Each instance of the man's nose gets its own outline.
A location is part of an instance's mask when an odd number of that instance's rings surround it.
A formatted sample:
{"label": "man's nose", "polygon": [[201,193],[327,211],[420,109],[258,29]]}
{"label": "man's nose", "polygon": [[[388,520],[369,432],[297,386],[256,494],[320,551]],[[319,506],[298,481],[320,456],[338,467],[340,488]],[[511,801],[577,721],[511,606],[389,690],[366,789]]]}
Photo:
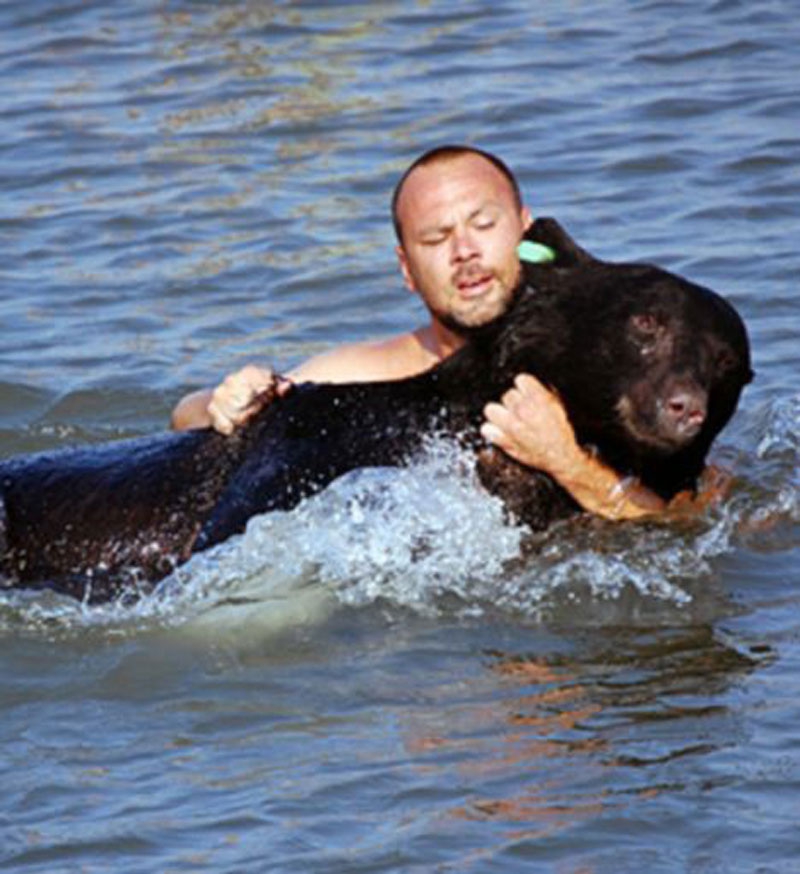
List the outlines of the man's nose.
{"label": "man's nose", "polygon": [[479,252],[476,239],[470,229],[466,228],[454,230],[451,241],[452,245],[452,260],[457,263],[469,260],[477,256]]}

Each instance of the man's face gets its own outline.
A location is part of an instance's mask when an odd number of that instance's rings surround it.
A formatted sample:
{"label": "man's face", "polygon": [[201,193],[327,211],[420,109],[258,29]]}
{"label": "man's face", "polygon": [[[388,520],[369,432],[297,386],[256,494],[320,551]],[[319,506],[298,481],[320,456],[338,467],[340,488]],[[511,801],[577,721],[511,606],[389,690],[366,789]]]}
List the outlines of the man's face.
{"label": "man's face", "polygon": [[517,206],[510,184],[497,168],[480,156],[468,154],[415,169],[404,184],[398,204],[398,214],[404,243],[396,249],[406,283],[411,290],[419,293],[433,316],[451,330],[456,331],[485,324],[504,312],[510,303],[519,278],[520,268],[516,248],[531,219],[529,210]]}

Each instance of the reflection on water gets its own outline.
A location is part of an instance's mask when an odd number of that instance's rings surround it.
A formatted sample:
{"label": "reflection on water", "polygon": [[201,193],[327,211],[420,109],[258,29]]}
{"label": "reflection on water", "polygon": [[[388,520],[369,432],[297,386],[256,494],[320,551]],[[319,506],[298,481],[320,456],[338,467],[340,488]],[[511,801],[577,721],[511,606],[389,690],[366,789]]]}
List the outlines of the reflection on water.
{"label": "reflection on water", "polygon": [[708,625],[663,632],[644,629],[591,635],[579,653],[562,651],[551,655],[486,653],[488,674],[477,682],[494,686],[493,692],[473,690],[454,702],[452,692],[446,689],[404,724],[405,742],[427,781],[448,781],[453,771],[474,787],[468,805],[458,804],[448,810],[446,817],[503,825],[508,840],[537,842],[565,831],[580,845],[580,827],[607,816],[620,816],[645,824],[657,820],[656,802],[663,805],[698,786],[725,785],[725,751],[737,742],[737,718],[725,702],[725,690],[774,657],[769,651],[741,651],[718,637]]}

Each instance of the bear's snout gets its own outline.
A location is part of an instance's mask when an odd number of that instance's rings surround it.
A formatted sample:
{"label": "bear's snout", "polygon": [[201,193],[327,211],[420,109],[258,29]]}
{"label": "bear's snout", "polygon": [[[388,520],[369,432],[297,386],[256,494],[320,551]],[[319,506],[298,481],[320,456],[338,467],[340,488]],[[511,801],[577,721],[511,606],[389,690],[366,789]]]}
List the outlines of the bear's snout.
{"label": "bear's snout", "polygon": [[683,381],[683,382],[669,386],[657,406],[657,421],[659,430],[666,439],[680,443],[694,438],[702,427],[707,415],[708,396],[706,391],[694,382]]}
{"label": "bear's snout", "polygon": [[641,378],[622,394],[615,407],[620,421],[629,438],[643,446],[647,446],[654,450],[672,452],[691,443],[704,426],[708,417],[708,391],[691,377],[686,375],[660,380]]}

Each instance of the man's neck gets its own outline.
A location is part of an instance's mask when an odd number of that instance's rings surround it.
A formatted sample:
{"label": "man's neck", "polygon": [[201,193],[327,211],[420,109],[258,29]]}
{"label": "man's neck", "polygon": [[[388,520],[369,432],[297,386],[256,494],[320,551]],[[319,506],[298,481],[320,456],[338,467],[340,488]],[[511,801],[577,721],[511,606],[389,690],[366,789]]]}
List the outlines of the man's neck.
{"label": "man's neck", "polygon": [[424,354],[430,358],[432,364],[438,363],[448,357],[463,346],[465,341],[463,336],[452,331],[437,321],[433,321],[428,325],[415,331],[413,335],[424,351]]}

